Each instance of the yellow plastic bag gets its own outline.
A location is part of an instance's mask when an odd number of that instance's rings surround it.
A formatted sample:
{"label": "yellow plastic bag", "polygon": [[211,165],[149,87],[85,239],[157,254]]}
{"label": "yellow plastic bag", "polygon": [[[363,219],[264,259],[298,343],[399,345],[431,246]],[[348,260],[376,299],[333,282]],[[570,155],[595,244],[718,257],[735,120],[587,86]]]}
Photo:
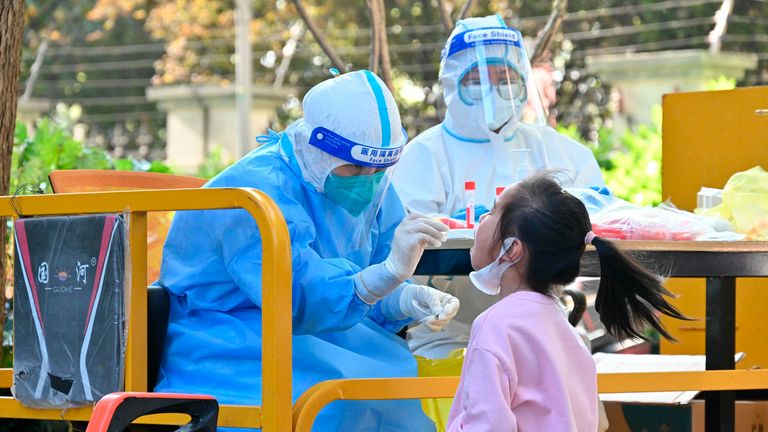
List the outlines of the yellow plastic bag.
{"label": "yellow plastic bag", "polygon": [[722,204],[705,211],[697,212],[708,216],[715,216],[730,221],[733,225],[736,232],[746,234],[746,240],[756,240],[761,241],[768,240],[768,172],[759,166],[734,174],[724,186]]}
{"label": "yellow plastic bag", "polygon": [[[418,376],[423,377],[460,376],[462,368],[466,350],[462,348],[450,352],[446,358],[440,359],[430,359],[416,355],[415,357],[418,365]],[[422,399],[422,407],[425,412],[436,424],[437,432],[445,432],[452,403],[454,398],[437,398],[435,399]]]}

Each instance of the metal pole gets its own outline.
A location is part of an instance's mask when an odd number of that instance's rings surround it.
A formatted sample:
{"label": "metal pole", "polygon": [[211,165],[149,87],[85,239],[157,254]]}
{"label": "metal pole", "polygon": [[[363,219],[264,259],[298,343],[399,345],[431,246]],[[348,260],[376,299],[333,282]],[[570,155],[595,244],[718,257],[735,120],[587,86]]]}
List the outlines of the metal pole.
{"label": "metal pole", "polygon": [[252,139],[250,125],[250,119],[252,96],[252,48],[250,36],[250,24],[252,16],[251,0],[235,0],[236,5],[235,14],[235,22],[236,38],[235,42],[236,66],[236,89],[235,93],[237,114],[237,133],[239,157],[244,156],[251,148]]}
{"label": "metal pole", "polygon": [[[730,370],[735,369],[735,315],[736,311],[735,300],[735,277],[707,277],[706,282],[706,370]],[[735,391],[718,391],[705,393],[705,432],[733,432],[735,417]]]}

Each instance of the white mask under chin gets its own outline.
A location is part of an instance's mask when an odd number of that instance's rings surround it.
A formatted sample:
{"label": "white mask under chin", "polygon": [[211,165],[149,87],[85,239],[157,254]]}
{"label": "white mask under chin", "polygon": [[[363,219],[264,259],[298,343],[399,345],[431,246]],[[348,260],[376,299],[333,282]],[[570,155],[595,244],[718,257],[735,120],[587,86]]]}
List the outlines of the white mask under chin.
{"label": "white mask under chin", "polygon": [[516,264],[520,261],[500,263],[501,257],[507,252],[517,238],[511,237],[504,240],[498,258],[487,266],[479,270],[475,271],[469,273],[469,277],[474,286],[481,291],[489,295],[498,295],[500,292],[500,284],[503,273],[510,267]]}

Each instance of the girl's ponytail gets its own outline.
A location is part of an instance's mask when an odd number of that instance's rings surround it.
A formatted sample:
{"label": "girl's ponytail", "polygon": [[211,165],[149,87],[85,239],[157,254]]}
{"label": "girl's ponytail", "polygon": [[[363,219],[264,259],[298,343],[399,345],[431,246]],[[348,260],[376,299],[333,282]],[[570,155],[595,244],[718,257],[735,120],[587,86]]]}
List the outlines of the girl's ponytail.
{"label": "girl's ponytail", "polygon": [[633,258],[618,248],[612,241],[597,237],[590,231],[585,239],[585,243],[590,243],[595,246],[599,259],[601,276],[595,306],[601,320],[611,334],[621,338],[636,337],[647,339],[640,331],[645,324],[649,324],[668,340],[675,340],[666,330],[655,313],[655,310],[676,319],[689,320],[663,297],[672,295],[663,285],[663,278],[651,272],[640,264]]}

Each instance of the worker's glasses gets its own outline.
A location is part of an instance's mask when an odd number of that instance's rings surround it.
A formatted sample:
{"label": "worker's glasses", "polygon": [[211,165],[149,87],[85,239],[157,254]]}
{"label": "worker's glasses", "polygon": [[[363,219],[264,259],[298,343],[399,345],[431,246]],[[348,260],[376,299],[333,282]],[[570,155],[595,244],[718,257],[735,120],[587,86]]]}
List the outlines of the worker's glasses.
{"label": "worker's glasses", "polygon": [[478,79],[471,79],[462,84],[460,89],[463,93],[464,99],[475,101],[480,101],[489,96],[495,91],[502,99],[511,100],[513,99],[524,100],[526,95],[526,89],[524,83],[519,80],[505,80],[489,86],[483,86]]}

